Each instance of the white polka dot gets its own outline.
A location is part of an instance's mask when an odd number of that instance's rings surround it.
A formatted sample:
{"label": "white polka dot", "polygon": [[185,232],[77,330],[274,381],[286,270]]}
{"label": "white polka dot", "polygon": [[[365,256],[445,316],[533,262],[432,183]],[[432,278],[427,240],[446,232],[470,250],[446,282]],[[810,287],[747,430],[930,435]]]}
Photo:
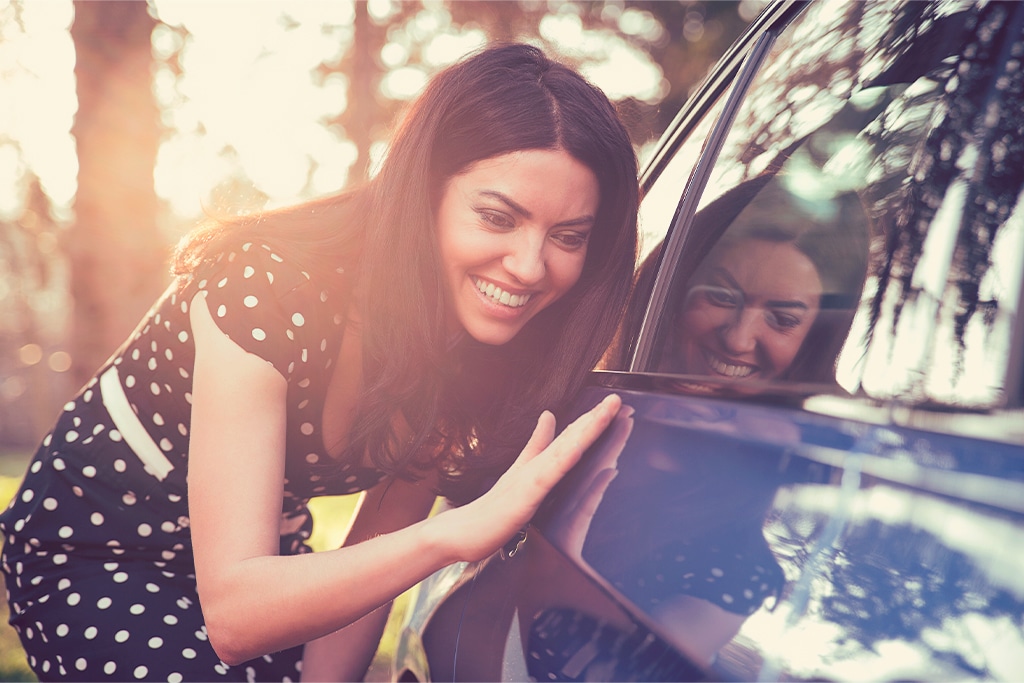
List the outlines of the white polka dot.
{"label": "white polka dot", "polygon": [[119,442],[123,439],[119,431],[113,428],[108,434],[110,439],[115,442]]}
{"label": "white polka dot", "polygon": [[101,610],[105,610],[109,608],[112,604],[112,599],[106,596],[99,599],[96,604],[97,608]]}
{"label": "white polka dot", "polygon": [[132,359],[137,361],[140,357],[140,350],[137,348],[132,351],[131,356]]}
{"label": "white polka dot", "polygon": [[266,337],[266,333],[262,329],[258,328],[253,328],[251,333],[253,338],[258,341],[263,341]]}
{"label": "white polka dot", "polygon": [[128,574],[125,572],[118,572],[113,575],[113,580],[117,583],[125,583],[128,579]]}
{"label": "white polka dot", "polygon": [[160,391],[160,387],[157,382],[152,382],[150,386],[151,393],[154,395],[159,395],[161,390]]}
{"label": "white polka dot", "polygon": [[169,675],[167,679],[168,683],[183,683],[183,677],[181,673],[174,672]]}
{"label": "white polka dot", "polygon": [[137,501],[135,494],[130,491],[122,496],[122,502],[126,505],[130,506],[135,504]]}
{"label": "white polka dot", "polygon": [[136,378],[132,375],[128,375],[125,379],[125,386],[129,388],[133,388],[136,382]]}
{"label": "white polka dot", "polygon": [[91,514],[90,519],[91,523],[95,526],[99,526],[103,524],[104,520],[103,515],[99,512],[95,512]]}
{"label": "white polka dot", "polygon": [[75,606],[80,603],[81,598],[80,594],[76,593],[70,593],[67,598],[66,601],[69,606]]}
{"label": "white polka dot", "polygon": [[26,489],[22,494],[21,498],[23,502],[30,502],[34,497],[34,492],[30,489]]}
{"label": "white polka dot", "polygon": [[311,435],[314,431],[314,427],[311,423],[308,422],[301,424],[300,429],[301,433],[307,436]]}
{"label": "white polka dot", "polygon": [[139,665],[133,672],[136,679],[141,679],[145,678],[148,673],[148,668],[143,665]]}
{"label": "white polka dot", "polygon": [[147,583],[145,587],[147,591],[151,593],[155,593],[159,592],[160,588],[157,584],[151,583]]}
{"label": "white polka dot", "polygon": [[80,671],[84,671],[87,667],[87,660],[84,658],[78,658],[75,663],[75,668]]}
{"label": "white polka dot", "polygon": [[187,659],[193,659],[197,656],[195,650],[191,648],[186,648],[182,650],[182,656]]}
{"label": "white polka dot", "polygon": [[108,675],[112,675],[116,670],[116,663],[112,661],[108,661],[103,667],[104,673]]}
{"label": "white polka dot", "polygon": [[129,610],[132,615],[140,615],[144,613],[145,609],[144,605],[137,603],[131,606]]}
{"label": "white polka dot", "polygon": [[200,630],[196,631],[194,634],[196,638],[201,641],[207,641],[208,638],[205,627],[204,625]]}
{"label": "white polka dot", "polygon": [[165,348],[164,355],[165,357],[168,361],[173,360],[173,353],[170,348],[166,349]]}
{"label": "white polka dot", "polygon": [[113,463],[113,467],[116,472],[122,473],[126,471],[126,462],[122,459],[118,458]]}
{"label": "white polka dot", "polygon": [[243,271],[243,277],[247,279],[252,277],[255,272],[254,268],[251,266],[246,266]]}
{"label": "white polka dot", "polygon": [[64,405],[63,410],[66,411],[71,411],[75,409],[75,403],[74,401],[70,401]]}
{"label": "white polka dot", "polygon": [[137,531],[138,535],[145,537],[150,536],[152,532],[152,528],[149,524],[143,523],[138,526]]}
{"label": "white polka dot", "polygon": [[69,430],[65,435],[65,440],[70,443],[76,441],[79,435],[77,431]]}
{"label": "white polka dot", "polygon": [[114,637],[115,641],[121,643],[126,642],[130,637],[129,631],[122,629],[117,632]]}
{"label": "white polka dot", "polygon": [[273,273],[268,271],[267,273],[266,271],[266,276],[270,284],[273,284],[274,280],[274,276]]}
{"label": "white polka dot", "polygon": [[301,313],[297,312],[293,314],[291,319],[293,324],[299,327],[304,326],[304,318]]}
{"label": "white polka dot", "polygon": [[85,638],[89,640],[94,639],[98,634],[98,628],[94,626],[90,626],[85,629],[84,634]]}
{"label": "white polka dot", "polygon": [[170,440],[166,438],[162,438],[159,445],[162,450],[166,452],[173,450],[173,445]]}
{"label": "white polka dot", "polygon": [[54,565],[61,565],[65,564],[68,560],[68,556],[62,553],[61,554],[57,554],[52,557]]}
{"label": "white polka dot", "polygon": [[148,642],[148,646],[152,649],[156,649],[162,646],[163,642],[162,638],[158,637],[151,637]]}
{"label": "white polka dot", "polygon": [[147,364],[148,369],[152,371],[156,369],[157,367],[157,362],[155,358],[150,358]]}
{"label": "white polka dot", "polygon": [[218,308],[216,312],[217,317],[222,318],[226,317],[226,306],[222,303]]}
{"label": "white polka dot", "polygon": [[70,631],[69,627],[65,624],[61,624],[56,627],[55,632],[58,637],[65,637]]}
{"label": "white polka dot", "polygon": [[163,620],[166,624],[170,625],[174,625],[178,623],[178,618],[173,615],[168,614],[164,616]]}
{"label": "white polka dot", "polygon": [[62,458],[55,457],[52,461],[52,466],[54,470],[59,471],[63,471],[66,466]]}
{"label": "white polka dot", "polygon": [[253,308],[257,306],[259,302],[257,297],[252,295],[247,295],[243,300],[243,304],[248,308]]}
{"label": "white polka dot", "polygon": [[82,473],[84,477],[90,478],[94,478],[97,473],[96,466],[88,465],[82,468]]}
{"label": "white polka dot", "polygon": [[219,288],[223,288],[226,284],[229,278],[225,277],[224,277],[217,283],[217,287]]}
{"label": "white polka dot", "polygon": [[188,333],[184,330],[179,332],[178,337],[179,341],[183,343],[187,341],[189,337]]}
{"label": "white polka dot", "polygon": [[724,573],[722,569],[716,567],[711,569],[711,574],[716,577],[720,578],[724,576]]}
{"label": "white polka dot", "polygon": [[305,459],[308,463],[313,464],[317,463],[319,460],[318,454],[314,453],[310,453],[306,455]]}
{"label": "white polka dot", "polygon": [[105,425],[101,424],[99,424],[94,427],[93,432],[94,435],[98,434],[101,432],[105,429]]}
{"label": "white polka dot", "polygon": [[65,525],[58,530],[58,534],[61,538],[66,539],[72,536],[74,532],[73,528]]}

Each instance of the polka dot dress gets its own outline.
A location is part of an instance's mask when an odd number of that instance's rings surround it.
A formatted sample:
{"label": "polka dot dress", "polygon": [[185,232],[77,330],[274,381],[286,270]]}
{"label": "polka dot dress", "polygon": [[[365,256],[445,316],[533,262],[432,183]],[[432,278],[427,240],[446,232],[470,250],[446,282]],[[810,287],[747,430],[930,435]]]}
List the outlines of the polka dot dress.
{"label": "polka dot dress", "polygon": [[0,519],[5,544],[0,564],[5,575],[11,619],[40,680],[299,680],[301,647],[230,667],[221,662],[209,644],[196,590],[186,486],[194,350],[188,308],[195,294],[204,295],[216,325],[244,349],[267,360],[288,382],[287,448],[281,528],[281,554],[307,553],[312,524],[306,503],[313,496],[351,493],[375,485],[383,475],[354,463],[335,462],[326,455],[321,434],[321,410],[344,328],[344,274],[331,283],[321,283],[274,252],[268,244],[246,242],[169,289],[151,309],[133,335],[65,408],[32,460],[22,486]]}

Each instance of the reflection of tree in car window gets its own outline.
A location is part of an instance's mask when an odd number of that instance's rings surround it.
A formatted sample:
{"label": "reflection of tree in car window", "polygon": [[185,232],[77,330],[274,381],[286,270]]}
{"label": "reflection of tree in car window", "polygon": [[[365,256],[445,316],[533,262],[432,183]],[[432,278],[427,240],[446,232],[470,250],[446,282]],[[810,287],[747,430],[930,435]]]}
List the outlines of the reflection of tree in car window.
{"label": "reflection of tree in car window", "polygon": [[681,288],[669,322],[661,363],[662,370],[676,373],[717,377],[733,381],[778,379],[807,382],[834,382],[836,359],[850,329],[867,267],[868,234],[867,219],[856,195],[850,193],[809,203],[785,189],[783,176],[757,178],[734,188],[698,212],[693,230],[698,234],[717,234],[728,224],[725,232],[690,278],[680,277]]}

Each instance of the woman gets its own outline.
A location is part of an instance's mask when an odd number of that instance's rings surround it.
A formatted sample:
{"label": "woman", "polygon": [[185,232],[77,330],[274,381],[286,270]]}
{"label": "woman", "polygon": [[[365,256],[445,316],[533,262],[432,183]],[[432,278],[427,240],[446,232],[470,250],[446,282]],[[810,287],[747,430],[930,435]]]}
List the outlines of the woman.
{"label": "woman", "polygon": [[[362,188],[303,206],[208,228],[184,241],[174,263],[178,278],[128,340],[65,410],[31,464],[20,492],[0,521],[6,538],[4,562],[13,622],[39,678],[190,680],[296,679],[358,680],[370,662],[392,598],[447,563],[480,560],[496,550],[527,522],[544,495],[618,412],[619,400],[612,396],[554,438],[554,416],[604,350],[628,293],[636,245],[637,165],[628,137],[607,99],[575,73],[526,45],[502,45],[482,51],[437,75],[407,115],[377,176]],[[309,497],[365,491],[342,549],[308,554]],[[427,518],[437,493],[464,505]]]}

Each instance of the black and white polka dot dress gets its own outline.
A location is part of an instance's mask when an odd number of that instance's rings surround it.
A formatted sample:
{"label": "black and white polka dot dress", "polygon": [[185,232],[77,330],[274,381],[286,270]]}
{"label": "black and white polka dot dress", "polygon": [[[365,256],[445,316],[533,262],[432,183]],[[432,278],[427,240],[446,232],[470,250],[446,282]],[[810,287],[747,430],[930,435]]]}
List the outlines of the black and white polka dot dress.
{"label": "black and white polka dot dress", "polygon": [[65,409],[35,455],[20,489],[0,519],[5,544],[2,558],[13,625],[21,639],[32,667],[40,679],[201,681],[224,680],[298,680],[301,647],[228,668],[209,646],[196,590],[188,514],[186,482],[194,347],[189,319],[189,304],[196,293],[203,292],[215,323],[239,345],[273,365],[288,380],[287,447],[281,531],[281,554],[306,553],[312,522],[305,503],[316,495],[351,493],[375,485],[384,475],[355,464],[343,465],[328,459],[321,436],[321,410],[343,333],[346,300],[343,273],[330,283],[320,283],[262,243],[247,242],[168,290],[152,308],[133,335]]}

